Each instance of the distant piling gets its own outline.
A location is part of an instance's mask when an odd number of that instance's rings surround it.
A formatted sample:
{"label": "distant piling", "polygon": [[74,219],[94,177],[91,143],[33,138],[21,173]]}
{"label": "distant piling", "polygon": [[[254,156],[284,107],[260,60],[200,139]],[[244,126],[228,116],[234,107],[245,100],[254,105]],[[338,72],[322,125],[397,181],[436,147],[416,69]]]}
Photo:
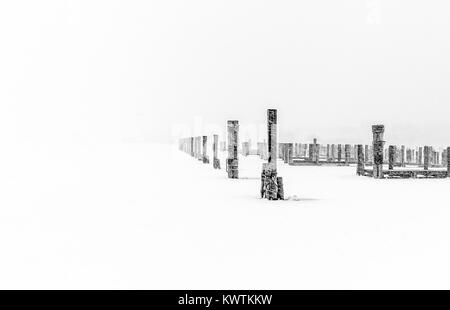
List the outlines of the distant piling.
{"label": "distant piling", "polygon": [[236,120],[232,120],[227,122],[228,140],[228,150],[227,167],[228,177],[231,178],[236,179],[239,177],[238,168],[238,144],[239,122]]}
{"label": "distant piling", "polygon": [[345,164],[349,164],[350,163],[351,149],[351,145],[349,144],[345,144],[344,150],[345,156]]}
{"label": "distant piling", "polygon": [[220,169],[220,161],[218,157],[218,147],[219,149],[218,140],[218,135],[213,135],[213,168],[216,169]]}
{"label": "distant piling", "polygon": [[424,146],[423,152],[424,170],[429,170],[430,160],[430,147],[428,146]]}
{"label": "distant piling", "polygon": [[372,127],[373,139],[373,177],[376,178],[380,179],[384,177],[383,172],[383,166],[384,158],[383,154],[384,144],[383,138],[384,132],[384,125],[373,125]]}
{"label": "distant piling", "polygon": [[447,177],[450,177],[450,147],[447,147],[446,150],[446,155],[447,171]]}
{"label": "distant piling", "polygon": [[364,162],[364,152],[363,145],[357,145],[357,175],[364,175],[364,171],[365,167]]}
{"label": "distant piling", "polygon": [[209,159],[207,155],[207,136],[203,136],[202,144],[203,146],[202,159],[203,163],[208,164],[209,164]]}
{"label": "distant piling", "polygon": [[389,166],[389,170],[393,170],[394,169],[395,157],[395,146],[391,145],[390,144],[388,151]]}

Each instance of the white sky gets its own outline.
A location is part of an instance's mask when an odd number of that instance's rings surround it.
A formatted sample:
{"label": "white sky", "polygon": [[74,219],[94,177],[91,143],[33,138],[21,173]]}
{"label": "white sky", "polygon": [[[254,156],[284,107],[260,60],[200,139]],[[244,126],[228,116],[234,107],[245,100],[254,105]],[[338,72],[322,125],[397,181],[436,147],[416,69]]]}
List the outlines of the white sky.
{"label": "white sky", "polygon": [[448,1],[380,0],[317,0],[313,1],[215,0],[113,1],[109,0],[55,1],[1,1],[0,9],[0,138],[4,141],[38,141],[48,143],[121,141],[125,140],[170,141],[176,128],[193,125],[196,117],[201,117],[205,122],[223,125],[229,117],[239,119],[242,125],[264,123],[266,108],[275,107],[280,111],[280,139],[302,141],[318,136],[320,141],[349,143],[369,142],[371,123],[383,123],[387,126],[386,138],[389,143],[450,145],[450,22]]}

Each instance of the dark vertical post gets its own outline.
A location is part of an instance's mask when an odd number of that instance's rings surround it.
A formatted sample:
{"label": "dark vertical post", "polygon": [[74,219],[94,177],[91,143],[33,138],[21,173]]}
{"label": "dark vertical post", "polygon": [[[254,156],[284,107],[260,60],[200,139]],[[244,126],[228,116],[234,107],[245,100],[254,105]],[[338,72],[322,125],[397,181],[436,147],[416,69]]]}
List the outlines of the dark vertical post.
{"label": "dark vertical post", "polygon": [[378,178],[380,179],[384,177],[383,172],[383,163],[384,159],[383,155],[384,143],[383,139],[384,131],[384,125],[374,125],[372,126],[373,138],[373,174],[374,178]]}
{"label": "dark vertical post", "polygon": [[364,161],[364,156],[363,145],[357,145],[357,175],[364,175],[364,168],[365,170]]}
{"label": "dark vertical post", "polygon": [[269,109],[268,112],[268,157],[269,169],[273,171],[277,171],[277,110],[275,109]]}
{"label": "dark vertical post", "polygon": [[388,153],[389,163],[389,170],[393,170],[394,169],[395,155],[395,146],[391,145],[390,144]]}
{"label": "dark vertical post", "polygon": [[338,156],[337,154],[338,158],[338,162],[340,163],[342,159],[342,145],[340,144],[338,144]]}
{"label": "dark vertical post", "polygon": [[447,170],[447,177],[450,177],[450,147],[447,147],[446,152],[447,156],[446,154]]}
{"label": "dark vertical post", "polygon": [[400,162],[402,167],[406,166],[405,165],[405,146],[403,145],[402,144],[401,149]]}
{"label": "dark vertical post", "polygon": [[317,165],[319,162],[320,148],[320,144],[317,144],[317,140],[315,137],[313,140],[314,147],[313,151],[314,149],[314,161]]}
{"label": "dark vertical post", "polygon": [[427,146],[425,146],[424,149],[423,157],[424,161],[424,170],[428,170],[429,169],[430,159],[430,148]]}
{"label": "dark vertical post", "polygon": [[326,160],[327,162],[331,160],[331,148],[330,144],[327,144],[327,156]]}
{"label": "dark vertical post", "polygon": [[209,159],[207,155],[207,136],[203,136],[203,142],[202,140],[203,148],[202,159],[203,163],[207,164],[209,163]]}
{"label": "dark vertical post", "polygon": [[268,156],[269,160],[267,165],[263,165],[262,180],[263,180],[262,187],[262,192],[264,197],[270,200],[284,199],[284,197],[280,197],[279,186],[280,184],[282,189],[282,181],[277,176],[277,162],[276,164],[277,156],[277,109],[268,109]]}
{"label": "dark vertical post", "polygon": [[239,126],[239,122],[235,120],[231,121],[228,121],[228,148],[227,169],[229,178],[238,178],[238,138]]}
{"label": "dark vertical post", "polygon": [[335,144],[332,144],[331,147],[331,161],[334,162],[335,160],[336,147]]}
{"label": "dark vertical post", "polygon": [[423,148],[421,147],[419,147],[418,156],[418,165],[422,165],[423,163]]}
{"label": "dark vertical post", "polygon": [[345,163],[348,164],[350,163],[351,149],[350,151],[351,145],[349,144],[345,144],[345,150],[344,148],[345,156]]}

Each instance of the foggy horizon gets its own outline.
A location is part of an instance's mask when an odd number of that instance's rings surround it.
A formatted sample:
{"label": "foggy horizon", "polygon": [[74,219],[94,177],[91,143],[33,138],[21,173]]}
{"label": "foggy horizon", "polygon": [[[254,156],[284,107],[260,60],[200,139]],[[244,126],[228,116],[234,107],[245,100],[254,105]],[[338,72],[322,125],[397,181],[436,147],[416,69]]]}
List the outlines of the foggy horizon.
{"label": "foggy horizon", "polygon": [[24,0],[1,4],[0,18],[3,47],[1,53],[2,81],[0,123],[2,141],[30,141],[35,142],[64,141],[97,142],[122,141],[175,142],[176,127],[192,126],[197,116],[205,122],[225,127],[227,119],[238,119],[242,126],[265,124],[266,110],[274,107],[279,110],[280,141],[307,141],[316,136],[320,141],[334,143],[370,142],[372,124],[385,124],[387,143],[418,145],[450,145],[450,124],[445,112],[450,98],[450,79],[448,2],[351,0],[341,2],[328,0],[311,3],[299,3],[295,1],[166,1],[159,3],[143,1],[44,1],[36,2]]}

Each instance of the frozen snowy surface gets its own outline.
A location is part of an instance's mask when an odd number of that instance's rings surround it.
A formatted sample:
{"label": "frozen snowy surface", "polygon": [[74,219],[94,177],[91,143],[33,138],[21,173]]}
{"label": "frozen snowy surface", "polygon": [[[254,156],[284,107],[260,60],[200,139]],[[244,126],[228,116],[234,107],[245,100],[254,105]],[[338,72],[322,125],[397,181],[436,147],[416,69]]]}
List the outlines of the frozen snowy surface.
{"label": "frozen snowy surface", "polygon": [[[227,180],[225,170],[216,170],[177,150],[173,146],[125,143],[119,144],[82,146],[21,144],[4,147],[0,155],[0,288],[169,289],[267,289],[450,288],[450,179],[405,180],[376,180],[355,175],[356,167],[293,167],[279,163],[279,175],[284,178],[286,196],[297,195],[301,200],[271,202],[259,199],[261,161],[255,156],[241,158],[240,180]],[[225,154],[221,154],[223,169]]]}

